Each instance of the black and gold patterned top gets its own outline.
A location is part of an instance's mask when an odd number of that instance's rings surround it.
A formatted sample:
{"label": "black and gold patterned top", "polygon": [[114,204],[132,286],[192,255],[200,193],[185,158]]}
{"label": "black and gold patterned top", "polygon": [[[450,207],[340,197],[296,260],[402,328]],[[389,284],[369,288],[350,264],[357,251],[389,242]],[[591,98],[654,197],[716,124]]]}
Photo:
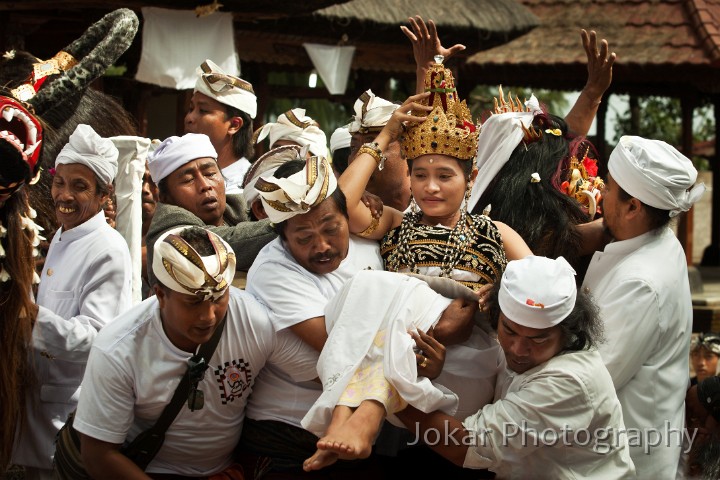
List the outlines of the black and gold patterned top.
{"label": "black and gold patterned top", "polygon": [[[500,233],[497,228],[487,216],[472,214],[467,215],[467,227],[461,235],[465,247],[458,257],[449,277],[474,290],[485,284],[499,282],[507,262]],[[381,243],[380,251],[386,270],[404,272],[416,270],[420,273],[441,276],[448,250],[457,248],[451,239],[452,229],[442,226],[431,226],[413,222],[408,230],[410,260],[399,258],[398,246],[400,237],[401,226],[392,229],[384,237]]]}

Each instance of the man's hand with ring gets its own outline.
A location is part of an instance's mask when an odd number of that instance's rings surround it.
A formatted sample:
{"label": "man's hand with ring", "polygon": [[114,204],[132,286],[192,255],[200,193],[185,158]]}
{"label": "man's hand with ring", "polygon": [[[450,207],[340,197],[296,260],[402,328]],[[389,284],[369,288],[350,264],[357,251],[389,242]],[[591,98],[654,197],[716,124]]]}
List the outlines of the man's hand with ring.
{"label": "man's hand with ring", "polygon": [[419,330],[415,332],[409,332],[415,341],[416,345],[423,352],[416,354],[416,360],[418,364],[418,375],[427,377],[431,380],[438,377],[442,371],[445,359],[445,347],[433,337],[432,329],[427,334]]}

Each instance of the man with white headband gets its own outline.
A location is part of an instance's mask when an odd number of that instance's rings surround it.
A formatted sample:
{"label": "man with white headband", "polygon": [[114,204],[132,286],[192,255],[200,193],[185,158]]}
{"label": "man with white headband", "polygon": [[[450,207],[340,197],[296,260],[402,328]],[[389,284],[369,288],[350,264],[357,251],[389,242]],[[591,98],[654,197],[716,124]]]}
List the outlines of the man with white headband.
{"label": "man with white headband", "polygon": [[[598,349],[612,376],[623,410],[624,420],[630,432],[641,432],[630,441],[632,457],[641,478],[675,478],[683,440],[681,432],[684,424],[684,401],[689,379],[689,352],[692,327],[692,307],[685,253],[680,243],[668,225],[671,219],[691,208],[704,192],[704,184],[695,185],[698,173],[690,160],[665,142],[624,135],[611,154],[608,165],[609,173],[603,194],[604,226],[614,238],[613,242],[594,254],[582,287],[591,293],[599,304],[608,342]],[[647,432],[657,433],[658,437],[650,437]]]}
{"label": "man with white headband", "polygon": [[[81,434],[82,458],[88,473],[94,478],[105,478],[108,472],[123,478],[141,478],[143,472],[118,451],[122,444],[153,425],[171,399],[181,378],[192,365],[200,365],[199,379],[190,388],[197,393],[190,395],[166,432],[163,446],[146,469],[147,473],[206,478],[222,472],[225,478],[243,478],[237,466],[233,464],[232,454],[242,430],[246,403],[256,377],[262,368],[270,363],[296,381],[311,381],[316,375],[312,356],[306,363],[296,352],[304,346],[294,335],[274,333],[265,308],[248,294],[230,286],[236,266],[235,255],[229,244],[210,231],[196,227],[179,227],[163,234],[155,244],[152,267],[156,278],[155,295],[119,317],[97,337],[93,345],[73,427]],[[198,358],[199,347],[212,338],[218,328],[223,330],[211,358]],[[200,394],[204,402],[196,401]]]}
{"label": "man with white headband", "polygon": [[487,468],[496,473],[498,478],[636,478],[618,400],[610,377],[595,346],[602,340],[600,319],[589,295],[577,291],[574,271],[563,257],[554,260],[543,257],[529,256],[523,259],[509,262],[500,283],[493,292],[496,307],[491,315],[497,323],[498,339],[507,359],[507,368],[498,380],[495,401],[461,422],[438,411],[426,414],[410,407],[396,414],[420,440],[424,439],[433,450],[464,468]]}
{"label": "man with white headband", "polygon": [[[374,172],[367,186],[367,191],[379,197],[384,204],[402,211],[406,210],[410,203],[410,180],[406,163],[401,156],[399,142],[394,141],[382,152],[386,159],[383,169]],[[354,105],[354,116],[347,128],[352,136],[350,156],[348,162],[352,162],[359,149],[366,144],[371,145],[377,135],[387,123],[394,112],[399,106],[376,96],[369,89],[357,99]]]}
{"label": "man with white headband", "polygon": [[241,184],[245,174],[250,167],[250,159],[253,155],[253,121],[257,112],[257,99],[250,83],[240,78],[226,73],[216,64],[208,59],[198,68],[198,77],[188,111],[185,116],[185,133],[201,133],[208,136],[217,153],[218,164],[226,181],[226,195],[241,193]]}
{"label": "man with white headband", "polygon": [[294,108],[282,114],[278,117],[276,122],[267,123],[256,132],[257,139],[254,143],[261,143],[265,138],[269,138],[269,144],[270,148],[287,145],[298,145],[302,147],[308,147],[309,153],[316,156],[327,157],[328,155],[327,138],[324,132],[320,128],[317,122],[305,114],[305,109],[299,108]]}
{"label": "man with white headband", "polygon": [[238,270],[247,271],[261,248],[277,236],[268,221],[248,222],[247,206],[242,195],[225,195],[225,184],[221,175],[215,150],[207,135],[188,133],[181,137],[173,136],[164,140],[148,158],[148,167],[153,180],[158,185],[159,201],[146,237],[148,273],[151,285],[153,281],[152,261],[153,247],[159,236],[169,229],[182,225],[191,225],[207,228],[227,241],[236,253]]}
{"label": "man with white headband", "polygon": [[[337,185],[336,179],[327,159],[312,156],[308,161],[295,160],[285,163],[272,175],[263,175],[255,182],[265,210],[280,236],[264,248],[249,271],[247,291],[255,296],[271,310],[270,318],[276,331],[291,331],[303,340],[316,360],[326,341],[325,307],[350,279],[363,270],[383,270],[377,242],[350,236],[344,195]],[[303,474],[302,463],[315,452],[318,437],[302,428],[301,421],[323,392],[320,383],[298,383],[272,368],[267,368],[258,379],[248,406],[248,420],[240,447],[249,454],[244,465],[252,469],[270,462],[272,472]],[[357,465],[340,462],[329,469],[362,468]],[[472,313],[468,307],[461,312],[469,319]],[[448,314],[459,314],[456,307]]]}
{"label": "man with white headband", "polygon": [[257,180],[262,176],[272,176],[281,165],[291,160],[301,160],[305,157],[301,155],[303,149],[297,145],[285,145],[273,148],[256,160],[248,171],[242,184],[244,197],[248,206],[248,215],[251,220],[259,220],[268,218],[261,201],[260,193],[255,187]]}
{"label": "man with white headband", "polygon": [[38,315],[33,329],[34,359],[36,377],[27,394],[27,418],[16,444],[13,462],[25,466],[33,478],[50,478],[55,438],[59,429],[75,406],[90,347],[99,330],[132,306],[132,270],[128,245],[120,234],[107,224],[102,207],[109,197],[117,170],[118,151],[110,140],[100,137],[89,125],[79,124],[57,157],[51,190],[60,227],[54,235],[44,264],[37,295]]}

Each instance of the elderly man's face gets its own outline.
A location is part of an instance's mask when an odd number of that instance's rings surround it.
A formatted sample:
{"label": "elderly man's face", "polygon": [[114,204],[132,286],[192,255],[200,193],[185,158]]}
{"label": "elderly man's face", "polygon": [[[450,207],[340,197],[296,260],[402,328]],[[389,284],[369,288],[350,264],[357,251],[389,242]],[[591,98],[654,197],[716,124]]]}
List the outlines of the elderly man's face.
{"label": "elderly man's face", "polygon": [[191,212],[208,225],[222,226],[226,204],[224,180],[215,159],[207,157],[193,160],[178,168],[166,177],[167,185],[167,198],[161,198],[163,202],[181,207]]}
{"label": "elderly man's face", "polygon": [[229,297],[229,289],[217,300],[202,300],[195,295],[185,294],[156,286],[155,291],[159,304],[163,328],[169,340],[177,347],[187,352],[195,353],[197,346],[210,340],[212,335],[228,309]]}
{"label": "elderly man's face", "polygon": [[305,269],[316,274],[326,274],[336,270],[347,255],[349,246],[349,231],[347,219],[338,208],[333,198],[327,198],[317,207],[307,213],[290,218],[287,222],[284,232],[286,245],[297,262]]}
{"label": "elderly man's face", "polygon": [[[399,142],[392,142],[384,152],[387,160],[382,171],[378,170],[374,171],[367,185],[366,190],[371,193],[380,197],[385,205],[404,211],[409,205],[411,195],[410,190],[410,179],[406,162],[401,155]],[[352,163],[360,147],[365,143],[373,142],[378,133],[356,134],[352,135],[348,164]]]}
{"label": "elderly man's face", "polygon": [[504,352],[509,368],[516,372],[521,374],[546,362],[559,353],[563,347],[562,331],[558,325],[545,329],[538,329],[526,327],[513,322],[501,313],[499,318],[498,331],[498,340]]}
{"label": "elderly man's face", "polygon": [[84,165],[75,163],[57,165],[51,188],[51,195],[54,201],[57,220],[62,224],[64,230],[69,230],[85,222],[97,214],[102,209],[102,205],[107,201],[109,195],[98,193],[97,177],[91,169]]}

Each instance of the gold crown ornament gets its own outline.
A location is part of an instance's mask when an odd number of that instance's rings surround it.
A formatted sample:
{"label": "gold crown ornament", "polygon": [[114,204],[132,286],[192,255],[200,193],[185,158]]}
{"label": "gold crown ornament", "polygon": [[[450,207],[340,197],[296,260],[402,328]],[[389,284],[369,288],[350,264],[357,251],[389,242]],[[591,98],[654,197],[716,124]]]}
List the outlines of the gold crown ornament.
{"label": "gold crown ornament", "polygon": [[570,160],[569,167],[567,171],[567,180],[561,183],[560,190],[568,196],[575,198],[580,204],[583,210],[587,212],[592,220],[596,213],[601,213],[600,202],[604,185],[602,178],[597,175],[598,168],[596,160],[588,156],[589,152],[589,146],[582,160],[578,160],[577,156],[573,155]]}
{"label": "gold crown ornament", "polygon": [[[434,108],[423,123],[410,126],[401,139],[401,145],[404,156],[408,159],[413,159],[426,154],[443,154],[462,160],[470,160],[474,158],[477,152],[479,132],[479,128],[473,123],[471,113],[465,102],[458,99],[451,71],[442,65],[443,57],[439,55],[434,57],[435,62],[426,73],[425,82],[425,92],[431,93],[423,103]],[[413,114],[420,116],[425,112],[413,112]]]}

